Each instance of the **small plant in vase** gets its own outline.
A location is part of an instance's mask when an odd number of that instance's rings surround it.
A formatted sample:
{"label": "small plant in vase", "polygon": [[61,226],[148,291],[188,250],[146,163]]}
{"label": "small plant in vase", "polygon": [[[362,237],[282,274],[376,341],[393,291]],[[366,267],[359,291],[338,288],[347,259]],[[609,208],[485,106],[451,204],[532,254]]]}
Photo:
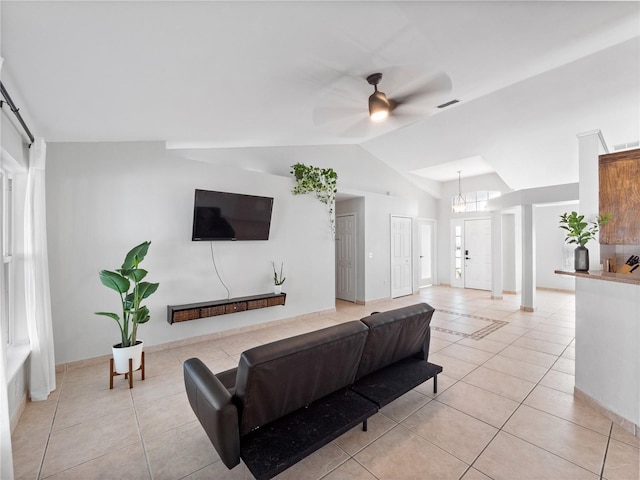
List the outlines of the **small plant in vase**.
{"label": "small plant in vase", "polygon": [[106,316],[116,321],[120,330],[121,342],[112,346],[112,350],[114,357],[116,373],[125,373],[129,371],[128,360],[133,358],[133,370],[137,370],[141,366],[142,346],[142,341],[137,340],[137,331],[138,325],[149,321],[150,315],[148,307],[142,305],[142,301],[158,290],[159,284],[142,281],[146,276],[148,272],[139,266],[145,257],[151,242],[146,241],[130,250],[127,254],[121,268],[114,271],[103,270],[98,273],[101,283],[119,294],[122,311],[122,316],[116,313],[108,312],[94,312],[98,315]]}
{"label": "small plant in vase", "polygon": [[589,271],[589,252],[585,245],[591,240],[595,239],[597,233],[600,227],[608,222],[611,218],[611,214],[601,215],[598,216],[596,222],[588,222],[584,220],[584,215],[579,215],[576,211],[560,215],[560,227],[568,232],[565,238],[566,244],[578,244],[575,250],[574,263],[574,269],[577,271]]}
{"label": "small plant in vase", "polygon": [[282,291],[282,286],[286,279],[283,275],[283,261],[281,264],[279,272],[276,267],[275,262],[272,261],[273,272],[274,286],[274,293],[279,295]]}

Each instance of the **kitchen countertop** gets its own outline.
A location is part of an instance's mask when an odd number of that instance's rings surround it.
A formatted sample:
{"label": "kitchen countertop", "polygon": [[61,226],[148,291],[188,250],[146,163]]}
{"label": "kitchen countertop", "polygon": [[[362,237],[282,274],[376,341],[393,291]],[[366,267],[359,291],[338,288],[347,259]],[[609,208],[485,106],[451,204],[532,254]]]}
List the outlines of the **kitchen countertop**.
{"label": "kitchen countertop", "polygon": [[[571,271],[555,270],[554,273],[564,275],[597,280],[629,284],[636,285],[640,285],[640,274],[635,273],[631,274],[622,274],[599,271],[581,272]],[[639,268],[638,272],[640,272]]]}

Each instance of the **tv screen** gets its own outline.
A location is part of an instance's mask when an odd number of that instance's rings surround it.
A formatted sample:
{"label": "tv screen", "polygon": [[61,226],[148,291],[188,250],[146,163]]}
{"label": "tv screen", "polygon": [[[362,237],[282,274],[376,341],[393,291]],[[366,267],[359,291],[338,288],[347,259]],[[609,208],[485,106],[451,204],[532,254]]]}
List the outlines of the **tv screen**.
{"label": "tv screen", "polygon": [[195,189],[192,241],[233,240],[268,240],[273,202],[274,198],[222,192],[201,190]]}

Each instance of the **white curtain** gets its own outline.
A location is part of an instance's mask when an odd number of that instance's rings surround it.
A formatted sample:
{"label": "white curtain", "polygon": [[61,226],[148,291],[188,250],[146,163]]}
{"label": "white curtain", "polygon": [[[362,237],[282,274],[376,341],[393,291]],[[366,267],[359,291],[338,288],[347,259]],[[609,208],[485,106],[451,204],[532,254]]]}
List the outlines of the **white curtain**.
{"label": "white curtain", "polygon": [[7,364],[6,352],[7,340],[3,334],[4,329],[0,329],[0,409],[0,479],[13,479],[13,471],[11,433],[10,419],[8,401],[8,383],[6,366]]}
{"label": "white curtain", "polygon": [[[0,479],[14,479],[13,472],[11,433],[8,398],[7,358],[6,354],[7,346],[7,341],[3,333],[4,329],[0,328]],[[0,56],[0,69],[4,60]],[[0,287],[2,282],[0,278]]]}
{"label": "white curtain", "polygon": [[48,263],[46,225],[45,176],[46,144],[42,138],[37,138],[29,150],[29,162],[25,208],[25,292],[27,323],[31,349],[30,364],[29,393],[32,400],[46,400],[50,392],[56,388],[55,379],[55,366]]}

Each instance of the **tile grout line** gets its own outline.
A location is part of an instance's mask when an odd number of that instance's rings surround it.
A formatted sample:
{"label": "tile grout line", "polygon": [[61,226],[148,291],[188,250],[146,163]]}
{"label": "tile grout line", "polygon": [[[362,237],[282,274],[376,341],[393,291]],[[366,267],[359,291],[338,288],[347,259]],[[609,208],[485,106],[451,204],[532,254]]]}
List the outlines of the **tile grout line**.
{"label": "tile grout line", "polygon": [[39,464],[36,478],[40,479],[42,475],[42,471],[49,446],[50,441],[53,433],[53,427],[57,415],[61,397],[63,391],[65,386],[65,381],[67,374],[65,369],[61,387],[55,402],[55,406],[54,413],[52,417],[50,428],[48,433],[43,452],[42,457]]}
{"label": "tile grout line", "polygon": [[608,438],[603,459],[602,464],[600,475],[600,480],[603,480],[604,476],[604,471],[607,457],[608,451],[610,444],[613,427],[613,421],[611,424]]}
{"label": "tile grout line", "polygon": [[[539,386],[544,378],[552,369],[552,368],[565,352],[569,347],[569,343],[559,355],[555,355],[556,359],[547,369],[544,375],[536,382],[534,386],[524,398],[520,401],[518,406],[505,421],[495,434],[489,441],[482,450],[468,467],[463,476],[472,468],[475,463],[480,457],[488,447],[495,439],[499,433],[504,431],[505,434],[512,435],[517,438],[537,448],[540,448],[545,451],[563,460],[579,467],[586,471],[590,471],[589,470],[555,453],[538,446],[516,435],[514,435],[502,429],[522,406],[526,400],[531,394],[535,388]],[[534,408],[534,409],[568,422],[596,433],[600,433],[583,426],[575,423],[544,411],[525,405],[530,408]],[[465,377],[466,377],[475,371],[481,366],[500,353],[496,353],[488,360],[479,365],[460,379],[457,380],[456,383],[463,381]],[[606,459],[606,451],[607,451],[611,436],[611,431],[613,427],[612,423],[610,429],[610,434],[607,443],[607,448],[605,451],[605,461]],[[602,473],[604,470],[604,460],[600,477],[601,480],[603,479]],[[522,334],[519,338],[521,338],[526,334]],[[468,415],[470,415],[457,409],[455,409]],[[489,390],[485,390],[489,392],[494,393]],[[451,344],[455,344],[458,342],[454,342]],[[477,470],[479,471],[485,474],[481,470]],[[534,328],[530,328],[529,331],[530,331]],[[517,376],[513,378],[518,378]],[[453,406],[449,408],[454,408]],[[477,419],[481,421],[483,420]]]}
{"label": "tile grout line", "polygon": [[[493,442],[500,432],[503,432],[544,451],[567,462],[577,466],[588,472],[591,471],[555,453],[537,445],[521,437],[503,430],[504,426],[508,423],[515,414],[523,405],[553,416],[562,420],[569,421],[562,418],[535,408],[525,404],[526,399],[530,396],[534,389],[539,386],[541,381],[551,370],[555,362],[547,369],[545,373],[535,385],[519,403],[518,407],[514,410],[500,427],[496,433],[473,461],[469,467],[472,468],[475,463],[480,457],[492,442]],[[477,469],[477,470],[486,475],[482,470]],[[569,422],[575,425],[580,426],[580,425]],[[567,346],[563,352],[566,351]],[[602,480],[602,476],[599,478]]]}
{"label": "tile grout line", "polygon": [[153,480],[153,475],[150,461],[147,449],[146,443],[143,436],[140,424],[138,413],[138,409],[135,401],[133,397],[133,393],[131,389],[129,390],[130,398],[133,407],[136,425],[142,446],[145,459],[145,463],[149,474],[149,479]]}

